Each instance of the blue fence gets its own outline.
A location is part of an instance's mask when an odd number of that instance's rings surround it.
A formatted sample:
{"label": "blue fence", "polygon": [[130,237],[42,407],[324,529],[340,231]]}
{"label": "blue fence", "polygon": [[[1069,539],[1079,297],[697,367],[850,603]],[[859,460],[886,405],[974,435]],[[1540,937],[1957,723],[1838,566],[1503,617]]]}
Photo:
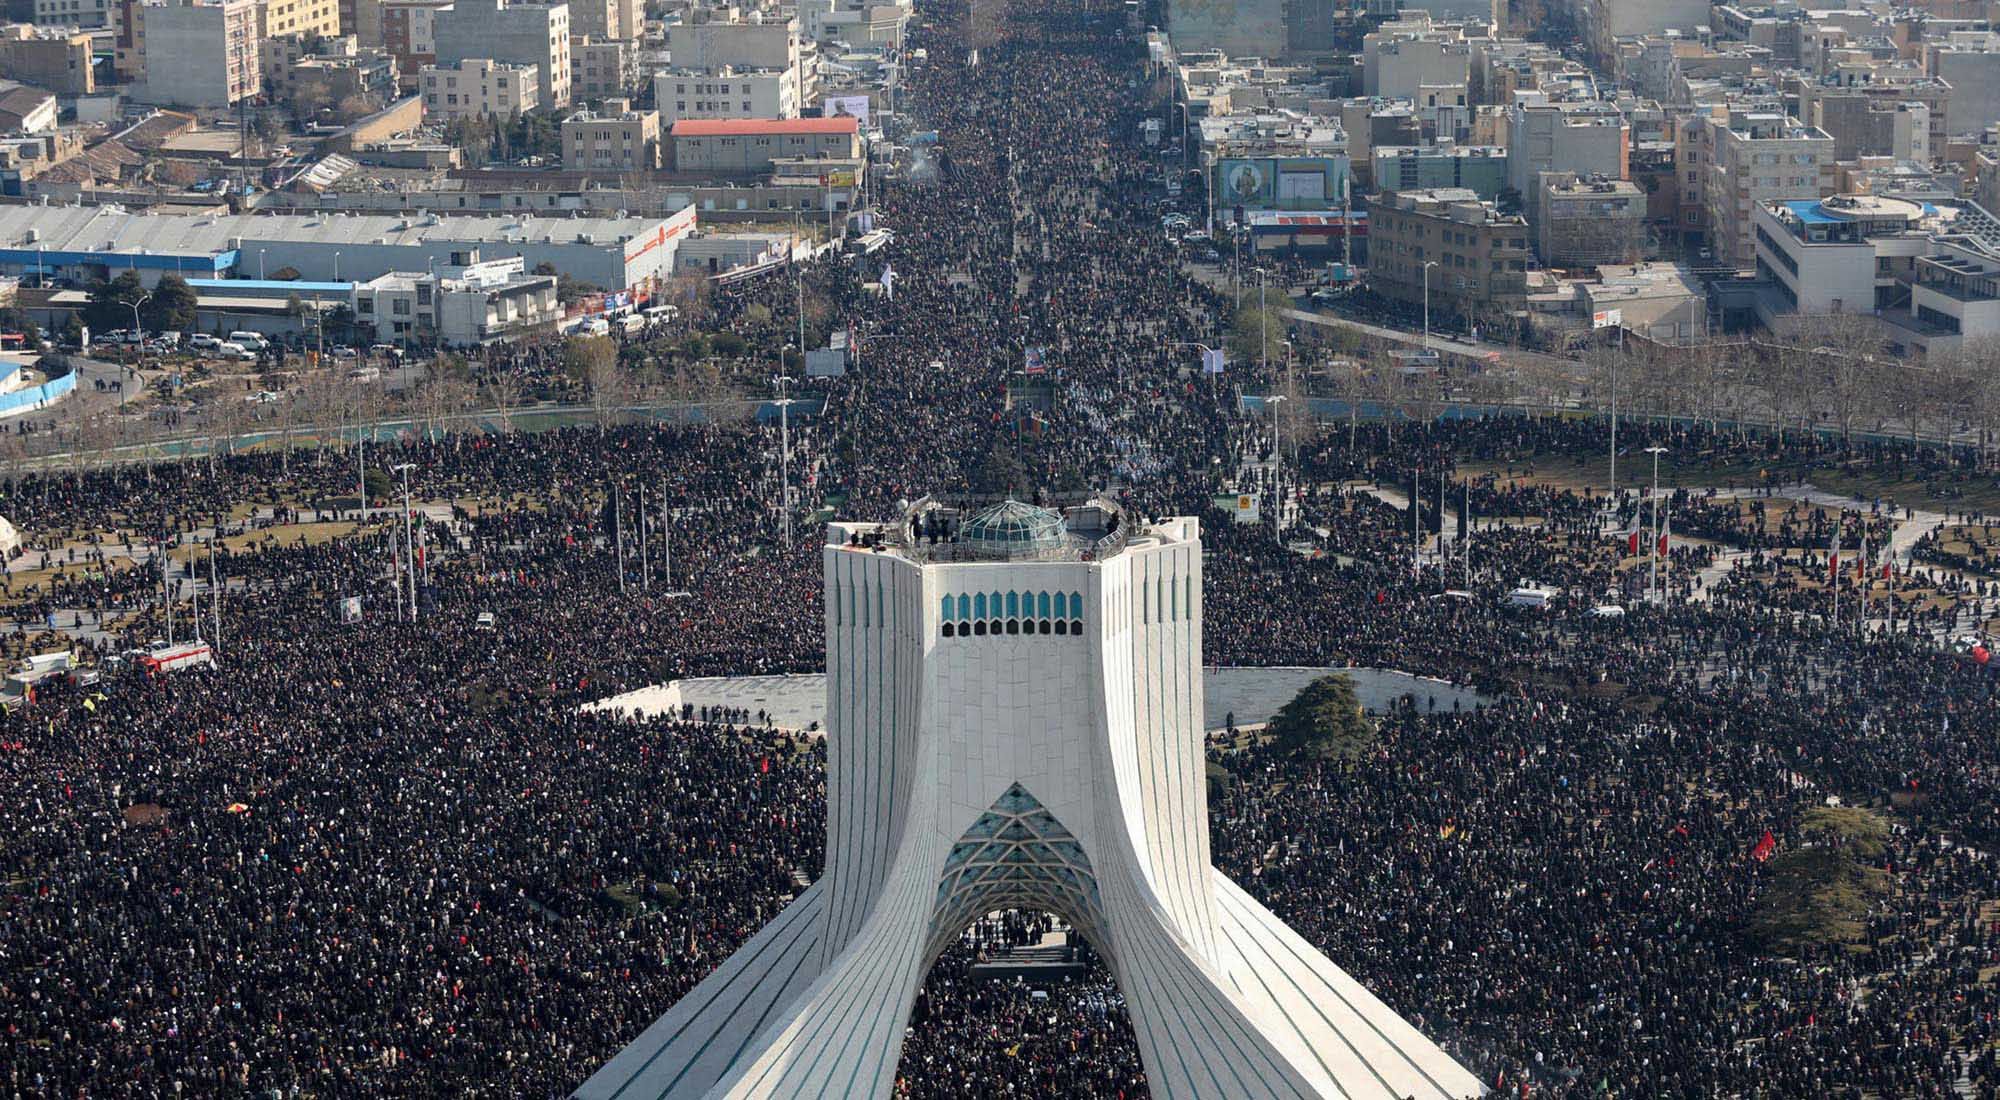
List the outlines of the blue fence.
{"label": "blue fence", "polygon": [[[73,372],[37,386],[0,394],[0,416],[24,409],[40,408],[70,393],[77,384],[77,373]],[[13,366],[3,377],[10,377],[20,369]]]}

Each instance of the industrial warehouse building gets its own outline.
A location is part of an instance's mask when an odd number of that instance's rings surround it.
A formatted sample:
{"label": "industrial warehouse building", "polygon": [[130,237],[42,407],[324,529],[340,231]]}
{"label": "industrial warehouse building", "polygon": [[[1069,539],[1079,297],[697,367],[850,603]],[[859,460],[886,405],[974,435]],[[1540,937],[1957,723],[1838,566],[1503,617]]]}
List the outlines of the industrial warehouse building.
{"label": "industrial warehouse building", "polygon": [[695,229],[696,213],[692,206],[665,218],[393,215],[172,215],[134,212],[115,206],[81,207],[0,207],[0,274],[82,286],[132,270],[150,285],[169,272],[187,277],[267,279],[287,270],[286,278],[336,282],[364,282],[393,271],[408,272],[519,256],[529,271],[546,262],[564,279],[584,281],[611,290],[649,287],[672,276],[677,242]]}

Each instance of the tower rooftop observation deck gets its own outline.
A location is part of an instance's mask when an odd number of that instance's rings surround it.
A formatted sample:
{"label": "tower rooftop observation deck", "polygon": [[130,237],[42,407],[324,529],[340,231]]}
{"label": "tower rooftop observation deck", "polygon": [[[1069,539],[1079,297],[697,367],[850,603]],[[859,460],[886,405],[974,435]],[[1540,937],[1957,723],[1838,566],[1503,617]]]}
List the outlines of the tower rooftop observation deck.
{"label": "tower rooftop observation deck", "polygon": [[1010,498],[985,502],[948,501],[928,496],[904,507],[901,519],[892,523],[839,523],[829,526],[829,543],[875,552],[894,553],[920,563],[1098,561],[1117,555],[1134,535],[1124,507],[1105,497],[1093,496],[1069,506],[1047,507]]}

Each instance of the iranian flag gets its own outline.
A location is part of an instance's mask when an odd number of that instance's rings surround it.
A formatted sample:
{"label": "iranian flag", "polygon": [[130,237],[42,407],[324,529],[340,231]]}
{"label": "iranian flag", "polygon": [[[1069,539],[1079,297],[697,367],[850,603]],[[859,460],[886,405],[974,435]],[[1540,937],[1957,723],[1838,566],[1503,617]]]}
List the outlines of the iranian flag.
{"label": "iranian flag", "polygon": [[1828,564],[1828,574],[1827,579],[1829,584],[1837,583],[1839,575],[1840,539],[1841,532],[1837,523],[1830,542]]}

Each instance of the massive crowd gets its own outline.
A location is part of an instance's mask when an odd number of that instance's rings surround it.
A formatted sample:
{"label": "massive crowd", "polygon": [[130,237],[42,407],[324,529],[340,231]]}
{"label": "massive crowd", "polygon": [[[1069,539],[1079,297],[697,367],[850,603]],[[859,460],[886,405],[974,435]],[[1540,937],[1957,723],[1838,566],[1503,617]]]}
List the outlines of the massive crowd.
{"label": "massive crowd", "polygon": [[[1937,644],[1935,628],[1979,616],[1986,582],[1900,563],[1901,629],[1836,624],[1821,562],[1834,526],[1884,542],[1895,509],[1799,507],[1767,490],[1841,463],[1960,491],[1993,483],[1977,456],[1876,442],[1860,455],[1811,437],[1627,426],[1629,455],[1657,438],[1725,491],[1679,491],[1665,603],[1636,599],[1646,561],[1626,544],[1640,501],[1534,478],[1535,464],[1604,455],[1603,424],[1520,418],[1345,426],[1277,448],[1234,399],[1255,368],[1201,378],[1190,343],[1216,341],[1231,304],[1180,272],[1154,225],[1159,160],[1137,138],[1151,90],[1113,12],[1052,0],[1014,4],[1010,31],[970,62],[960,0],[935,0],[913,33],[912,111],[942,138],[934,155],[880,197],[898,281],[893,299],[861,288],[881,273],[824,264],[716,292],[713,321],[754,345],[782,340],[796,274],[821,308],[862,334],[866,369],[812,386],[826,410],[790,425],[797,520],[823,505],[868,518],[922,492],[1115,486],[1136,513],[1205,515],[1208,664],[1380,664],[1472,682],[1493,700],[1479,711],[1392,714],[1363,759],[1332,762],[1218,744],[1211,826],[1217,863],[1506,1096],[1998,1096],[1994,968],[2000,965],[2000,700],[1984,667]],[[165,631],[152,550],[172,546],[182,628],[207,570],[195,544],[220,533],[222,663],[210,671],[43,686],[0,719],[0,1096],[562,1096],[750,935],[819,872],[824,818],[821,747],[706,712],[637,721],[579,711],[577,704],[672,677],[812,670],[822,664],[817,530],[780,521],[777,431],[716,422],[451,436],[29,478],[8,491],[9,516],[34,542],[10,573],[11,654],[51,645],[46,622],[91,624],[82,648],[98,657]],[[903,1095],[1141,1097],[1145,1073],[1104,967],[1047,993],[973,977],[971,941],[939,958],[904,1043]],[[1891,832],[1870,866],[1884,882],[1852,943],[1773,943],[1752,933],[1774,884],[1758,840],[1796,850],[1805,813],[1830,799],[1876,808]],[[407,463],[417,497],[446,506],[422,531],[420,619],[403,621],[395,498],[358,499],[361,470]],[[1468,556],[1442,554],[1395,500],[1444,478],[1472,516]],[[1496,597],[1526,578],[1630,605],[1623,619],[1507,612]],[[1232,524],[1209,501],[1238,472],[1294,499],[1295,530]],[[560,389],[560,352],[531,346],[488,357],[478,369]],[[1029,348],[1045,348],[1046,374],[1020,374]]]}

